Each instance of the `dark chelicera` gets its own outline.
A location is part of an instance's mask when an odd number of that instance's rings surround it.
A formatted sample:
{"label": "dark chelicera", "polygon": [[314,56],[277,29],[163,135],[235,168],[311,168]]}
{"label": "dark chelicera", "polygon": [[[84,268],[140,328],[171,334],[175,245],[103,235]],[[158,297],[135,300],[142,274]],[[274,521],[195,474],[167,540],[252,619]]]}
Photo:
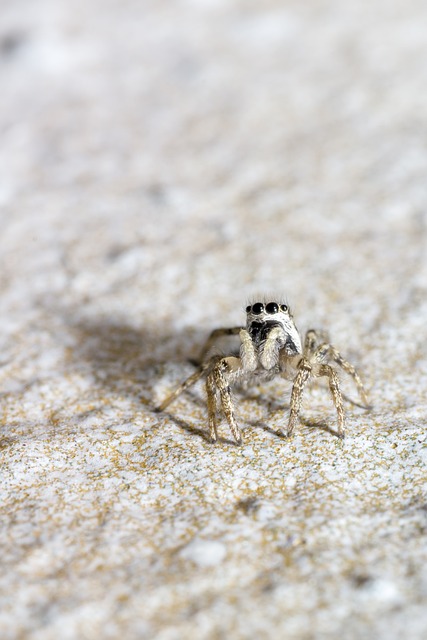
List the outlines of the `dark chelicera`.
{"label": "dark chelicera", "polygon": [[280,327],[282,326],[279,322],[271,321],[260,322],[254,321],[250,324],[249,329],[249,333],[253,341],[257,347],[262,343],[266,341],[271,330],[275,327]]}

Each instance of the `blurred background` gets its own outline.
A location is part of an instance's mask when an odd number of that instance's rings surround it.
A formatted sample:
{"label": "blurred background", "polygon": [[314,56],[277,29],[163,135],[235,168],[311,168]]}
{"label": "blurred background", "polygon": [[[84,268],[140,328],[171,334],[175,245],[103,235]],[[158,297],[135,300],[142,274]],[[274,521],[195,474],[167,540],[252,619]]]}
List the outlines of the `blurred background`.
{"label": "blurred background", "polygon": [[350,308],[367,333],[384,307],[403,305],[424,286],[424,252],[427,186],[426,120],[427,104],[425,21],[427,10],[422,1],[381,1],[352,3],[215,0],[72,2],[48,0],[1,2],[0,48],[2,96],[0,107],[1,142],[2,272],[4,295],[20,281],[25,300],[102,306],[110,314],[135,313],[135,321],[156,309],[156,320],[166,324],[211,323],[224,313],[234,319],[253,293],[273,290],[288,297],[301,315],[329,322],[333,307],[343,319]]}

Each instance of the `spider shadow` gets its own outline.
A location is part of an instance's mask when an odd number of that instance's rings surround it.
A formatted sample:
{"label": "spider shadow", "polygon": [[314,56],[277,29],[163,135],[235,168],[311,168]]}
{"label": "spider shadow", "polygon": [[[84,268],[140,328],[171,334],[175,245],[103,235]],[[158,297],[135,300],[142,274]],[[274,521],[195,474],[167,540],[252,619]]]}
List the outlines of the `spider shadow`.
{"label": "spider shadow", "polygon": [[169,412],[164,411],[163,415],[167,416],[167,418],[179,427],[184,431],[194,436],[198,436],[204,440],[208,443],[210,443],[210,439],[208,433],[204,430],[194,426],[190,424],[181,418],[178,417]]}
{"label": "spider shadow", "polygon": [[[300,414],[298,419],[302,425],[311,429],[315,429],[323,431],[342,439],[338,431],[330,426],[326,421],[305,417]],[[289,411],[290,407],[289,403],[280,403],[274,399],[263,398],[264,402],[267,406],[270,418],[275,413],[281,411]],[[262,420],[245,421],[247,424],[255,428],[258,428],[279,438],[287,439],[287,436],[279,433],[267,424]],[[366,406],[345,394],[342,394],[343,400],[354,406],[367,411],[372,409],[372,405]],[[245,395],[245,399],[255,400],[259,401],[259,396],[255,395]],[[327,394],[329,388],[325,385],[317,383]],[[286,424],[284,424],[284,431],[286,431]]]}
{"label": "spider shadow", "polygon": [[342,392],[342,398],[347,402],[353,406],[357,407],[366,411],[370,411],[374,408],[372,404],[366,405],[359,401],[357,401],[352,398],[346,394]]}
{"label": "spider shadow", "polygon": [[[301,416],[298,418],[303,426],[324,431],[340,439],[341,438],[336,430],[332,428],[325,422],[312,419],[308,419]],[[264,431],[280,439],[284,440],[288,440],[286,433],[286,425],[284,429],[285,433],[280,433],[268,425],[262,420],[255,421],[246,421],[246,423],[254,428],[262,429]]]}
{"label": "spider shadow", "polygon": [[323,431],[328,433],[336,437],[341,440],[343,438],[339,434],[337,430],[332,428],[328,423],[322,420],[317,420],[308,418],[300,417],[301,423],[306,427]]}
{"label": "spider shadow", "polygon": [[[183,419],[176,416],[165,410],[163,413],[165,415],[173,422],[182,429],[192,435],[198,436],[202,439],[209,444],[213,444],[209,434],[206,430],[191,425]],[[240,445],[234,440],[229,439],[218,435],[217,443],[239,447]]]}
{"label": "spider shadow", "polygon": [[[102,394],[130,399],[137,409],[141,405],[154,413],[157,409],[157,404],[153,398],[156,384],[164,373],[166,367],[174,364],[195,363],[210,332],[189,327],[172,333],[162,327],[138,329],[130,325],[102,320],[76,320],[67,316],[66,323],[75,339],[75,345],[69,353],[69,364],[70,368],[90,375]],[[200,437],[207,442],[211,442],[208,432],[167,411],[164,414],[180,428],[187,433]],[[188,390],[191,400],[200,407],[206,408],[206,402],[192,390]],[[237,444],[233,441],[220,437],[219,441],[226,444]]]}
{"label": "spider shadow", "polygon": [[161,326],[152,329],[145,327],[141,329],[122,323],[117,323],[103,319],[99,320],[76,320],[66,317],[66,324],[74,339],[73,347],[69,351],[68,365],[72,370],[90,374],[100,387],[142,403],[149,408],[155,409],[150,394],[158,377],[159,377],[167,364],[185,362],[185,355],[197,353],[205,336],[203,332],[188,328],[171,333],[166,330],[163,334]]}

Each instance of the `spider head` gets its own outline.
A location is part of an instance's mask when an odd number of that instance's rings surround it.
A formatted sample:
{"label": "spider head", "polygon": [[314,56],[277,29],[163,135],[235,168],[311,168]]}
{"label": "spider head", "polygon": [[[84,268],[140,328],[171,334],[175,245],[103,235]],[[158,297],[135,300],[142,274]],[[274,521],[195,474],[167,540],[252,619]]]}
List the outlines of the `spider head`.
{"label": "spider head", "polygon": [[282,327],[284,334],[284,341],[282,347],[289,356],[297,355],[302,353],[302,347],[299,333],[294,323],[291,312],[287,304],[275,302],[256,302],[246,307],[247,319],[247,329],[255,343],[265,342],[271,329],[275,327]]}

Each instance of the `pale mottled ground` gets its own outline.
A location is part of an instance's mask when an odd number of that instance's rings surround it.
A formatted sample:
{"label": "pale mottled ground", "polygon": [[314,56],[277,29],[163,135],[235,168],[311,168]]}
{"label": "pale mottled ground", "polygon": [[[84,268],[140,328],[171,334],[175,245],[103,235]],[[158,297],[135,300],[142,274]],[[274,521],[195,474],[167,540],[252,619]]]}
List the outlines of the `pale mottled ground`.
{"label": "pale mottled ground", "polygon": [[[0,621],[1,639],[204,639],[241,638],[424,639],[427,634],[427,438],[426,362],[427,76],[426,4],[418,0],[376,0],[360,3],[198,0],[0,1],[0,29],[1,383]],[[194,370],[191,362],[212,327],[242,323],[248,297],[268,291],[287,296],[302,332],[313,325],[329,329],[337,346],[360,368],[375,409],[368,413],[350,401],[346,404],[348,432],[344,445],[332,434],[337,416],[323,383],[306,394],[300,427],[289,443],[273,433],[286,422],[290,385],[279,381],[236,397],[245,444],[236,448],[224,423],[217,447],[208,443],[203,385],[180,397],[163,415],[152,410],[172,388]],[[356,390],[343,378],[345,395],[356,401]]]}

